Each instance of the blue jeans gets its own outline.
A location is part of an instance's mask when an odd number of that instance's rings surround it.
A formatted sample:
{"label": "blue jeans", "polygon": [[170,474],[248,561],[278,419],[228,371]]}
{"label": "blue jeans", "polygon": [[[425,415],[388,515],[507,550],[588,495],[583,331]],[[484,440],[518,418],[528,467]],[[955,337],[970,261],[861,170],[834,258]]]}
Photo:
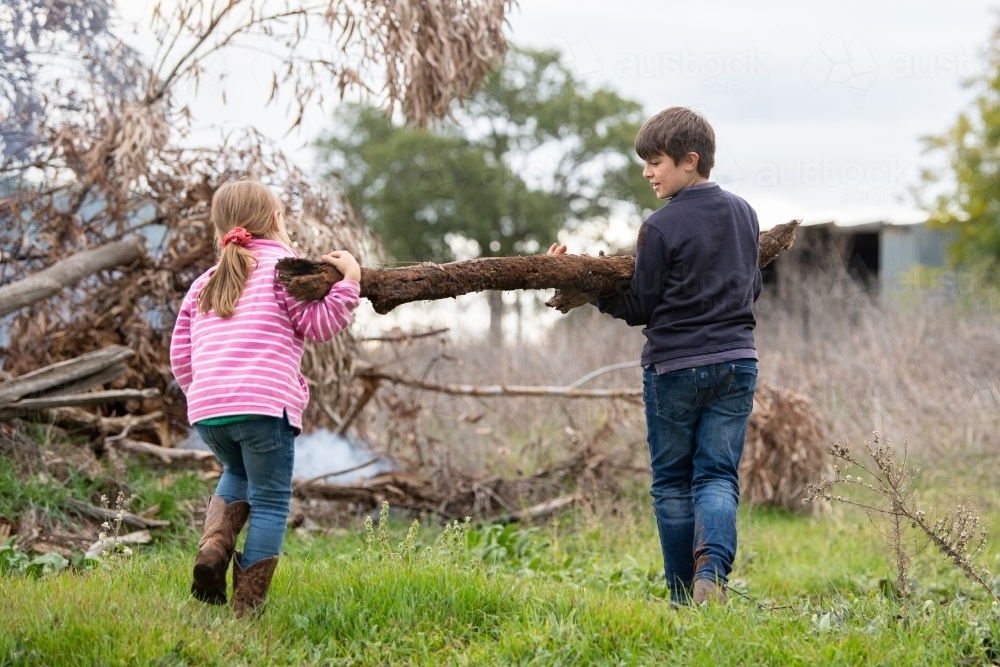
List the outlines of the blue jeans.
{"label": "blue jeans", "polygon": [[665,575],[674,601],[686,603],[694,580],[703,577],[723,584],[728,581],[737,547],[736,512],[739,494],[738,469],[756,385],[757,363],[750,358],[657,375],[653,367],[647,368],[642,379],[652,473],[653,504],[664,560]]}
{"label": "blue jeans", "polygon": [[195,425],[201,437],[223,465],[223,472],[215,492],[228,503],[247,500],[250,504],[249,527],[243,550],[241,565],[245,568],[260,560],[279,554],[285,533],[292,489],[291,485],[296,431],[289,423],[287,418],[264,417],[220,426]]}

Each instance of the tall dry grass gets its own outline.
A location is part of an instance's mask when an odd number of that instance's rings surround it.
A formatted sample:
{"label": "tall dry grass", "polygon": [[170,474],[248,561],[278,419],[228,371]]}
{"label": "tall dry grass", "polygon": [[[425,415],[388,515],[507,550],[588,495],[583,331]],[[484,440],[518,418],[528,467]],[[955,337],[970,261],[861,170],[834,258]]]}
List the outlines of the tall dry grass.
{"label": "tall dry grass", "polygon": [[[899,442],[908,438],[912,451],[924,457],[1000,452],[1000,317],[991,309],[976,309],[939,294],[910,294],[903,298],[884,299],[843,275],[829,272],[797,281],[786,280],[780,290],[766,290],[756,305],[760,380],[774,386],[793,389],[809,397],[831,440],[864,441],[874,430]],[[641,401],[540,398],[474,398],[432,393],[385,385],[379,392],[376,407],[367,409],[364,425],[367,437],[392,454],[426,465],[448,465],[466,469],[529,473],[589,443],[612,455],[621,466],[639,471],[648,463]],[[643,343],[641,332],[585,306],[558,320],[539,341],[495,349],[475,340],[425,339],[406,345],[366,344],[363,358],[425,379],[444,383],[567,385],[598,367],[638,359]],[[640,387],[641,370],[633,367],[596,377],[586,387]]]}
{"label": "tall dry grass", "polygon": [[883,295],[863,289],[846,278],[825,276],[800,285],[782,299],[766,298],[759,302],[756,338],[761,361],[761,376],[772,383],[797,390],[809,396],[826,423],[830,439],[860,443],[875,431],[896,441],[909,440],[913,452],[930,458],[948,454],[1000,453],[1000,317],[994,308],[980,307],[975,294],[916,292]]}

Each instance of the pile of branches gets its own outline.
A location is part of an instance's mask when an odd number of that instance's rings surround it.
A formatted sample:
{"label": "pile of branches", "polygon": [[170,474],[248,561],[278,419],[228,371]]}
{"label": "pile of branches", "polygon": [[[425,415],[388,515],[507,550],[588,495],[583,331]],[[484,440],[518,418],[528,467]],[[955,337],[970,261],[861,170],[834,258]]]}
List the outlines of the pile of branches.
{"label": "pile of branches", "polygon": [[351,484],[336,484],[313,481],[299,482],[294,489],[294,497],[350,504],[367,510],[388,502],[393,507],[430,514],[448,519],[474,518],[513,521],[540,519],[584,499],[587,492],[599,490],[606,492],[615,490],[617,485],[611,473],[615,465],[605,456],[584,448],[564,460],[528,476],[509,478],[492,475],[472,475],[449,471],[447,475],[430,476],[421,472],[388,472]]}
{"label": "pile of branches", "polygon": [[752,505],[769,506],[796,512],[811,512],[816,505],[803,504],[809,493],[808,487],[833,473],[832,461],[829,455],[825,429],[808,398],[800,393],[758,382],[748,426],[744,449],[739,471],[742,500]]}
{"label": "pile of branches", "polygon": [[[17,376],[112,345],[124,345],[136,352],[123,372],[104,388],[158,390],[129,412],[162,415],[176,436],[186,428],[182,398],[171,378],[168,356],[169,335],[179,303],[192,281],[215,262],[214,232],[209,222],[209,203],[219,185],[242,176],[259,179],[279,191],[288,209],[289,232],[300,255],[314,258],[335,248],[363,254],[367,240],[340,195],[318,185],[252,127],[223,137],[218,145],[200,149],[190,137],[192,116],[184,95],[208,76],[205,62],[247,45],[270,53],[273,100],[290,98],[291,126],[299,125],[306,107],[321,104],[325,87],[333,80],[341,96],[351,89],[379,95],[388,110],[400,108],[408,120],[422,126],[447,114],[453,100],[464,100],[506,50],[503,26],[509,0],[377,1],[361,4],[330,0],[310,4],[253,0],[218,3],[180,0],[168,11],[155,7],[150,25],[158,51],[147,59],[113,34],[113,8],[109,0],[13,0],[0,13],[0,56],[6,72],[0,79],[0,305],[0,316],[7,315],[8,344],[2,353],[4,372]],[[344,407],[355,346],[349,333],[323,345],[309,344],[303,367],[316,395],[307,418],[320,425]],[[62,264],[83,252],[114,248],[114,258],[83,262],[67,272]],[[18,281],[40,279],[11,293]],[[108,407],[122,414],[121,404]]]}

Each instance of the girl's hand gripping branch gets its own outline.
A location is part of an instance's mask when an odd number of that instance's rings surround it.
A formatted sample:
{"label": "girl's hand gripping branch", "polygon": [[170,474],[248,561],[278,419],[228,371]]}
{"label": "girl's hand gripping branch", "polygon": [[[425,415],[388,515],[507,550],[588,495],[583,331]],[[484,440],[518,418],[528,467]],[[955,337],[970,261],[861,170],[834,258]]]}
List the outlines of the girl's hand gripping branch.
{"label": "girl's hand gripping branch", "polygon": [[561,255],[567,253],[567,246],[564,244],[553,243],[546,254],[551,255]]}
{"label": "girl's hand gripping branch", "polygon": [[360,266],[354,257],[347,251],[333,251],[328,254],[322,256],[322,261],[332,265],[342,274],[346,280],[351,280],[360,283],[361,275]]}

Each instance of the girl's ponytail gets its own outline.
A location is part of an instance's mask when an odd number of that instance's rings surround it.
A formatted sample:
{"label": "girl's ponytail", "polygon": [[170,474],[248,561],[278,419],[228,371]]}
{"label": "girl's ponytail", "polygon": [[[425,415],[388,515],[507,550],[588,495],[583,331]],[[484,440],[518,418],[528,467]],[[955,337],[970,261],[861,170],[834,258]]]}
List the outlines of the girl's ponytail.
{"label": "girl's ponytail", "polygon": [[236,304],[255,266],[255,258],[250,252],[235,243],[230,243],[221,250],[218,264],[214,273],[200,291],[198,297],[199,313],[206,314],[213,309],[219,317],[226,318],[235,315]]}
{"label": "girl's ponytail", "polygon": [[256,181],[243,180],[225,184],[217,190],[212,199],[211,215],[220,249],[219,260],[215,271],[198,295],[198,313],[205,314],[214,310],[219,317],[227,318],[236,314],[236,305],[250,276],[257,264],[253,254],[236,242],[223,243],[223,239],[236,228],[243,228],[247,238],[261,238],[276,239],[288,244],[288,238],[283,226],[276,224],[275,214],[283,215],[283,206],[280,200],[269,188]]}

